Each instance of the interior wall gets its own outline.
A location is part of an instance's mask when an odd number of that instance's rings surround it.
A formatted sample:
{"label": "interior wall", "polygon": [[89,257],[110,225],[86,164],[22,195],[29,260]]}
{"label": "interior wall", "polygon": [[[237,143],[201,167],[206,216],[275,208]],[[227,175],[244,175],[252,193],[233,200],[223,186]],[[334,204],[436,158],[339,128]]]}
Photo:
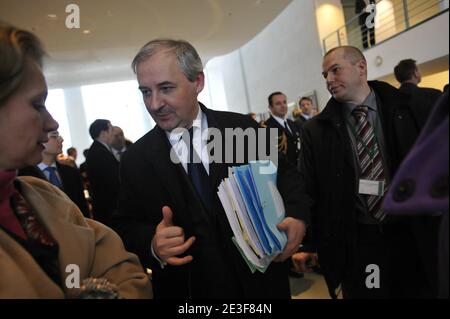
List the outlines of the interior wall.
{"label": "interior wall", "polygon": [[427,76],[422,77],[422,82],[418,85],[424,87],[429,87],[437,89],[442,91],[445,85],[449,83],[449,70],[442,72]]}
{"label": "interior wall", "polygon": [[399,61],[409,58],[415,59],[419,65],[441,57],[447,56],[449,52],[449,13],[448,11],[433,19],[429,20],[374,47],[364,52],[368,63],[369,79],[377,79],[392,74],[395,66]]}
{"label": "interior wall", "polygon": [[290,103],[296,102],[299,96],[315,91],[317,95],[319,107],[323,107],[329,98],[321,73],[322,53],[316,20],[316,9],[314,0],[294,0],[272,23],[253,39],[241,48],[227,55],[215,58],[208,62],[206,67],[208,71],[212,69],[216,72],[220,71],[225,89],[228,110],[243,113],[253,112],[260,113],[266,112],[268,108],[267,96],[275,91],[283,91],[287,96]]}

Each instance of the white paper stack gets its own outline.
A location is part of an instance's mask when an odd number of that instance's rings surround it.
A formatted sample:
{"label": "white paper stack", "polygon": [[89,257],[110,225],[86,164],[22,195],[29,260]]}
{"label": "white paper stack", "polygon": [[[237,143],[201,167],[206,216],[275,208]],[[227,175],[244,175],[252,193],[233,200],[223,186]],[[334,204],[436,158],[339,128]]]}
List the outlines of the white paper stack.
{"label": "white paper stack", "polygon": [[232,239],[250,268],[252,272],[259,271],[264,273],[272,261],[285,247],[287,240],[286,233],[279,231],[276,226],[285,218],[285,210],[282,198],[277,188],[277,169],[271,161],[254,161],[247,165],[230,168],[228,177],[223,180],[218,189],[218,195],[226,214],[234,235]]}

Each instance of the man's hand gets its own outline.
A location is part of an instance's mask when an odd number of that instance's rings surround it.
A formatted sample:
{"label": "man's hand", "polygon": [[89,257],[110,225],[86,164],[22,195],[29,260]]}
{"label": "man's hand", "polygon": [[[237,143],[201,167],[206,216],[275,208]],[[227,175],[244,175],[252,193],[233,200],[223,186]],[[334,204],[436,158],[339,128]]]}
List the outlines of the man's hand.
{"label": "man's hand", "polygon": [[282,253],[277,256],[274,260],[276,262],[282,262],[293,255],[298,249],[306,233],[306,227],[303,221],[290,217],[286,217],[281,223],[276,226],[281,231],[285,231],[287,234],[287,243]]}
{"label": "man's hand", "polygon": [[195,237],[192,237],[185,241],[184,230],[180,227],[173,226],[172,218],[173,214],[170,208],[165,205],[162,210],[163,216],[163,220],[158,225],[152,241],[152,246],[155,253],[162,261],[174,266],[178,266],[190,263],[194,258],[190,255],[180,258],[175,256],[180,255],[187,251],[195,241]]}
{"label": "man's hand", "polygon": [[308,273],[313,272],[314,268],[318,265],[318,258],[317,253],[299,252],[295,253],[292,257],[292,262],[296,271],[303,273]]}

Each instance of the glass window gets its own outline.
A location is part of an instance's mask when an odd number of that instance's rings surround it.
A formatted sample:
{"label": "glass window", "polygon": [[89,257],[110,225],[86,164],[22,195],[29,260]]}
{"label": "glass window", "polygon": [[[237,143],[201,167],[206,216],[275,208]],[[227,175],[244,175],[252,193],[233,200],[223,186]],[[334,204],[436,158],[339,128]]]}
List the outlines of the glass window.
{"label": "glass window", "polygon": [[58,130],[60,134],[64,139],[63,149],[65,154],[66,149],[72,146],[72,141],[69,124],[68,118],[66,110],[66,106],[63,89],[53,89],[48,91],[48,94],[46,102],[46,106],[49,112],[52,116],[59,124],[59,128]]}
{"label": "glass window", "polygon": [[139,90],[137,80],[129,81],[99,84],[84,86],[81,87],[83,102],[85,110],[87,123],[88,127],[95,119],[106,119],[111,121],[112,125],[121,127],[124,132],[125,137],[134,142],[148,132],[155,124],[147,112],[141,94]]}

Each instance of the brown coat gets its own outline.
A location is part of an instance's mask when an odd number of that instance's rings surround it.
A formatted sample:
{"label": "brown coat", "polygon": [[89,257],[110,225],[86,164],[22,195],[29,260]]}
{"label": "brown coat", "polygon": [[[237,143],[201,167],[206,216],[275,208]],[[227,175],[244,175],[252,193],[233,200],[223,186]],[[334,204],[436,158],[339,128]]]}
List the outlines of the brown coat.
{"label": "brown coat", "polygon": [[114,231],[99,223],[83,217],[76,205],[71,202],[65,194],[47,182],[31,177],[19,177],[21,192],[23,196],[39,217],[43,224],[59,245],[59,264],[62,282],[65,287],[59,287],[52,281],[24,248],[0,228],[0,298],[72,298],[75,293],[74,289],[68,289],[65,285],[67,276],[71,274],[66,272],[66,267],[70,264],[78,265],[80,270],[80,280],[91,277],[107,279],[118,286],[120,296],[126,298],[152,298],[151,284],[136,256],[126,251],[120,238]]}

